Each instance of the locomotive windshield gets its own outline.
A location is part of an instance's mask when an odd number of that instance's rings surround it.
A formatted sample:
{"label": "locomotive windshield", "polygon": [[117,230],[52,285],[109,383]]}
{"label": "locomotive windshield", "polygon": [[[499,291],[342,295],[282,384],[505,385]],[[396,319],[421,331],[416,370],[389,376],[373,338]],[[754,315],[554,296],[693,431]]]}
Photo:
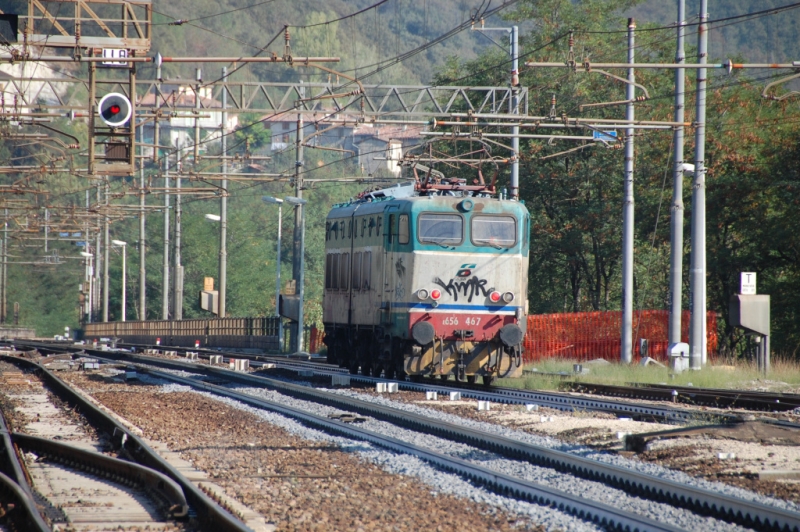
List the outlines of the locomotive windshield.
{"label": "locomotive windshield", "polygon": [[419,229],[418,234],[418,238],[421,243],[433,243],[443,245],[461,244],[463,237],[463,220],[461,216],[452,214],[445,214],[423,213],[418,218]]}
{"label": "locomotive windshield", "polygon": [[515,218],[507,216],[491,216],[481,215],[472,217],[471,226],[471,235],[472,243],[479,246],[491,246],[496,248],[511,247],[516,243],[516,222]]}

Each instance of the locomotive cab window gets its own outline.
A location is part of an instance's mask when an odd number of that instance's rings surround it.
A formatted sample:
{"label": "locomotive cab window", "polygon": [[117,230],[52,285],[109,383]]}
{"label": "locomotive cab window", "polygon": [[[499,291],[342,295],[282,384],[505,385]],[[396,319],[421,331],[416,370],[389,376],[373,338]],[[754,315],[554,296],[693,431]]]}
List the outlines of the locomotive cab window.
{"label": "locomotive cab window", "polygon": [[332,285],[331,280],[332,258],[332,254],[327,254],[326,257],[325,280],[325,289],[331,289]]}
{"label": "locomotive cab window", "polygon": [[460,244],[463,239],[463,229],[464,222],[462,216],[452,214],[421,213],[418,218],[418,239],[420,243],[432,243],[442,245],[451,245]]}
{"label": "locomotive cab window", "polygon": [[339,267],[340,277],[339,288],[342,290],[347,290],[349,285],[349,281],[350,273],[349,269],[350,267],[350,253],[345,253],[340,255],[340,263]]}
{"label": "locomotive cab window", "polygon": [[409,244],[409,216],[406,214],[400,214],[399,217],[398,240],[399,244]]}
{"label": "locomotive cab window", "polygon": [[517,232],[516,223],[516,219],[510,216],[501,216],[477,215],[472,218],[471,225],[471,239],[473,244],[477,246],[488,246],[496,248],[507,248],[515,245]]}
{"label": "locomotive cab window", "polygon": [[363,254],[361,270],[362,274],[362,290],[366,291],[370,291],[371,279],[371,259],[372,251],[364,251]]}
{"label": "locomotive cab window", "polygon": [[353,254],[352,271],[352,286],[353,290],[361,290],[361,262],[362,252],[356,252]]}
{"label": "locomotive cab window", "polygon": [[334,290],[338,289],[339,277],[339,254],[331,254],[331,284],[330,288]]}
{"label": "locomotive cab window", "polygon": [[386,234],[388,237],[388,243],[392,243],[396,234],[395,226],[396,222],[396,214],[389,214],[389,221],[386,228]]}

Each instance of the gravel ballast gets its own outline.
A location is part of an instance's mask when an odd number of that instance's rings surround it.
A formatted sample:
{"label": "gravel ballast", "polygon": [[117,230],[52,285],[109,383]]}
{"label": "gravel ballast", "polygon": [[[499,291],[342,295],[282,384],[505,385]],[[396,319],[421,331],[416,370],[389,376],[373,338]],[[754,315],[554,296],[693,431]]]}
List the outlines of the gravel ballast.
{"label": "gravel ballast", "polygon": [[[597,482],[589,481],[523,462],[508,459],[465,445],[401,428],[386,422],[370,419],[362,426],[366,429],[472,462],[478,465],[546,486],[550,486],[574,495],[588,498],[686,529],[705,530],[744,530],[728,523],[696,515],[689,511],[639,498]],[[532,513],[530,507],[541,509],[537,506],[501,497],[471,485],[452,475],[439,472],[414,458],[385,452],[363,443],[332,436],[310,429],[291,420],[225,399],[215,398],[237,408],[243,408],[263,419],[305,439],[335,443],[345,450],[352,452],[390,472],[417,477],[433,487],[439,492],[452,494],[490,505],[516,515],[536,515],[535,520],[548,528],[566,526],[548,516]],[[796,511],[793,504],[759,495],[743,489],[693,478],[680,472],[610,454],[598,452],[590,448],[493,424],[466,418],[419,405],[344,389],[330,390],[342,395],[389,406],[428,417],[466,426],[525,442],[566,452],[703,488]],[[339,410],[307,401],[298,400],[273,391],[257,388],[234,386],[238,391],[290,406],[322,416],[343,412]],[[579,522],[566,525],[572,531],[576,524],[591,527],[588,523]],[[183,387],[170,385],[163,390],[188,390]],[[185,372],[174,372],[186,376],[193,376]]]}
{"label": "gravel ballast", "polygon": [[373,402],[450,423],[458,424],[524,442],[561,451],[611,464],[662,478],[666,478],[682,484],[689,485],[795,512],[800,511],[800,507],[791,502],[764,496],[751,491],[718,482],[711,482],[693,477],[683,472],[665,468],[654,464],[626,458],[615,454],[599,452],[593,448],[563,442],[551,437],[542,436],[508,428],[500,425],[468,419],[415,404],[392,400],[386,397],[369,395],[346,389],[331,389],[334,393]]}
{"label": "gravel ballast", "polygon": [[167,443],[171,450],[178,451],[239,500],[260,513],[283,530],[557,530],[596,531],[596,526],[552,509],[501,497],[471,485],[459,477],[439,471],[416,459],[375,448],[366,443],[333,436],[306,427],[288,418],[230,400],[199,392],[187,393],[190,388],[177,385],[154,386],[158,381],[142,375],[139,386],[100,383],[71,374],[68,379],[86,390],[102,403],[141,428],[149,438]]}
{"label": "gravel ballast", "polygon": [[[471,446],[399,427],[390,423],[370,418],[360,426],[366,429],[448,455],[457,457],[505,474],[566,492],[579,497],[596,501],[662,522],[690,530],[720,531],[745,530],[729,523],[697,515],[690,511],[632,496],[622,491],[601,483],[579,478],[525,462],[507,459],[490,452],[484,451]],[[274,391],[257,388],[236,387],[237,391],[324,416],[342,413],[339,409],[289,397]]]}

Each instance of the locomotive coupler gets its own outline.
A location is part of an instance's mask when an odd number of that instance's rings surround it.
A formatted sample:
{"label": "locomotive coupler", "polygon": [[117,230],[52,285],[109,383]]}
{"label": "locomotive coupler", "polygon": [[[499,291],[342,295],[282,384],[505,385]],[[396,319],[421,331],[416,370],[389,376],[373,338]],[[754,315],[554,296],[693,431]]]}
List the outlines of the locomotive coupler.
{"label": "locomotive coupler", "polygon": [[464,362],[464,356],[466,353],[465,339],[474,337],[474,331],[470,330],[455,330],[454,333],[461,342],[456,342],[456,348],[458,356],[456,367],[456,376],[457,380],[462,382],[466,380],[466,365]]}

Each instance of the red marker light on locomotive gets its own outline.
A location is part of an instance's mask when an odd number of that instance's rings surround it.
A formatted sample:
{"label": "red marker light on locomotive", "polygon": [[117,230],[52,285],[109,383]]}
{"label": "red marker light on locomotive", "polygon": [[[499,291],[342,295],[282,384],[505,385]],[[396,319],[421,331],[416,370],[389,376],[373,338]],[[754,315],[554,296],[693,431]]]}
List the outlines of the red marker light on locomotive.
{"label": "red marker light on locomotive", "polygon": [[435,300],[439,300],[441,296],[441,292],[437,289],[435,289],[431,291],[430,295],[431,299]]}
{"label": "red marker light on locomotive", "polygon": [[499,302],[501,298],[501,294],[497,291],[493,291],[489,296],[491,301],[495,303]]}

